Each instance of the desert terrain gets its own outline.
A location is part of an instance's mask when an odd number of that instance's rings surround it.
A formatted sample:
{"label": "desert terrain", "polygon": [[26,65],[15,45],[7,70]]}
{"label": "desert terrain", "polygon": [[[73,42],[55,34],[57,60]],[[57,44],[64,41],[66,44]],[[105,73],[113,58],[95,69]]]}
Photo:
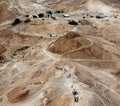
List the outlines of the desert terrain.
{"label": "desert terrain", "polygon": [[120,106],[120,1],[118,0],[0,0],[0,68],[0,106]]}

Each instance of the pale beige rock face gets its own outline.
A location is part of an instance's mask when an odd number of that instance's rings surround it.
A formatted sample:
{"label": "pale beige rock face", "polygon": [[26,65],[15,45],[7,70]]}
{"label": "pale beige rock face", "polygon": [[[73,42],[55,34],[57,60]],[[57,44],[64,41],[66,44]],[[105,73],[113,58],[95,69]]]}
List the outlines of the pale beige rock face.
{"label": "pale beige rock face", "polygon": [[[0,106],[120,106],[120,12],[120,4],[119,0],[98,0],[0,0]],[[30,18],[31,21],[27,23],[23,22],[27,19],[24,15],[31,15],[41,13],[45,13],[49,10],[54,11],[63,9],[65,13],[53,13],[53,17],[45,18]],[[95,15],[99,13],[105,13],[108,17],[100,19],[96,19]],[[22,22],[15,26],[11,25],[16,17],[19,17]],[[68,24],[69,20],[74,20],[79,23],[76,27]],[[78,93],[74,96],[73,94],[74,89]],[[62,17],[67,13],[70,17]],[[90,14],[93,15],[93,19],[89,17]],[[75,98],[79,99],[75,102]],[[83,15],[85,17],[83,20]]]}

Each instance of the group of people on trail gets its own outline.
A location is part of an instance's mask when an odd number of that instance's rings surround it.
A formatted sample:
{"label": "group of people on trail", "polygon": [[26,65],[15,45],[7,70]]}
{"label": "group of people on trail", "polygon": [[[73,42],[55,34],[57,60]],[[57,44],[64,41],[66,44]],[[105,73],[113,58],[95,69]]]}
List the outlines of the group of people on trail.
{"label": "group of people on trail", "polygon": [[72,92],[72,93],[74,97],[74,101],[77,102],[79,101],[79,98],[78,93],[74,88]]}

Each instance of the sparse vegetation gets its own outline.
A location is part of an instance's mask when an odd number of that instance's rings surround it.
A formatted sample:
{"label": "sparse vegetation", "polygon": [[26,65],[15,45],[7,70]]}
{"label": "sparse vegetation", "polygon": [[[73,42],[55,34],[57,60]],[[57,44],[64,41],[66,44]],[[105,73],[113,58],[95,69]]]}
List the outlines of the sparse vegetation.
{"label": "sparse vegetation", "polygon": [[74,21],[75,20],[70,20],[68,23],[68,24],[73,25],[78,25],[78,22]]}
{"label": "sparse vegetation", "polygon": [[18,18],[17,18],[13,21],[12,25],[14,26],[20,24],[22,21]]}

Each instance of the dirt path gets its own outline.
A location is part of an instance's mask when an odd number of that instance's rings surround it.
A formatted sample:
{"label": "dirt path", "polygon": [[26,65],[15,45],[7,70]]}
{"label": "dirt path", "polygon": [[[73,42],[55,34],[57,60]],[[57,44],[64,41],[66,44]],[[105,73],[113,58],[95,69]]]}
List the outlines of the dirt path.
{"label": "dirt path", "polygon": [[93,41],[89,39],[88,39],[91,43],[87,45],[81,47],[77,49],[72,50],[63,54],[62,55],[62,56],[75,52],[85,48],[91,47],[93,45]]}

